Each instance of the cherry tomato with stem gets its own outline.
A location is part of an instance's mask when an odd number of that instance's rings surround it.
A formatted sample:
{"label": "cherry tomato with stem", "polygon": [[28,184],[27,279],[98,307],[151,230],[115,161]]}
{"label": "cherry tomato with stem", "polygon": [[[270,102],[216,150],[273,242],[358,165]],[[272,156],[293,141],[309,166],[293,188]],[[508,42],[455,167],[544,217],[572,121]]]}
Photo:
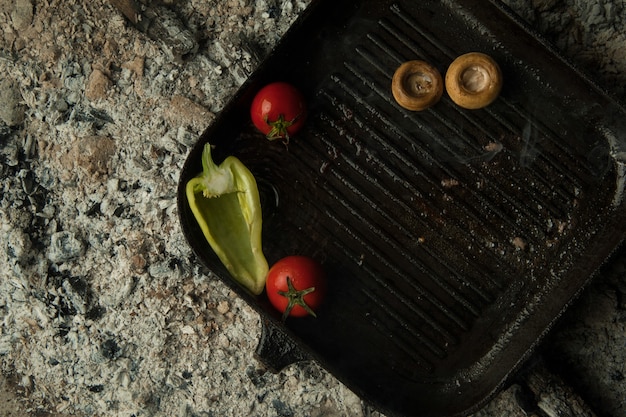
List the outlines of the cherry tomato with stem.
{"label": "cherry tomato with stem", "polygon": [[289,83],[281,82],[275,82],[265,86],[258,91],[253,100],[251,105],[250,112],[252,121],[256,128],[264,134],[268,140],[282,139],[288,142],[290,137],[296,134],[302,127],[307,116],[307,109],[304,97],[298,89]]}
{"label": "cherry tomato with stem", "polygon": [[305,256],[294,255],[283,258],[275,263],[268,272],[266,283],[266,292],[271,304],[279,311],[283,313],[283,321],[290,316],[295,317],[316,316],[315,310],[320,307],[325,297],[327,286],[326,274],[321,264],[309,257]]}

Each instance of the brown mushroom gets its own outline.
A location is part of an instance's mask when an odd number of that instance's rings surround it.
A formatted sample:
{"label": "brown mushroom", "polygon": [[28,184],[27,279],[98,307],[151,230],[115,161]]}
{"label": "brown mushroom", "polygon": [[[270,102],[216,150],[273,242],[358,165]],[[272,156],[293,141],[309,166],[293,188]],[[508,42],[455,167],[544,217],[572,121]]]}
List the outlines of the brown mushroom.
{"label": "brown mushroom", "polygon": [[416,60],[404,62],[395,72],[392,81],[392,94],[399,105],[408,110],[415,111],[421,111],[435,104],[441,98],[443,91],[443,80],[441,74],[432,66],[424,61]]}
{"label": "brown mushroom", "polygon": [[464,108],[471,109],[479,109],[487,106],[495,100],[501,91],[502,83],[502,74],[499,66],[491,57],[485,54],[476,52],[472,52],[460,56],[454,60],[448,69],[445,78],[446,89],[451,99],[458,105]]}

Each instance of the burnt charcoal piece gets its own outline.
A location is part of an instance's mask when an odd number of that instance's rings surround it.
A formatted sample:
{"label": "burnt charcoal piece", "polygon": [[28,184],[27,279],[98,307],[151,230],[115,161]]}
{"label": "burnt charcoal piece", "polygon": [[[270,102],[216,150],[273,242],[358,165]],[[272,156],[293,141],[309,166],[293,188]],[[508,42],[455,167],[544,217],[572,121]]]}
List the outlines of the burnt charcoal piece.
{"label": "burnt charcoal piece", "polygon": [[100,384],[96,385],[89,386],[88,390],[94,393],[99,393],[103,391],[104,390],[104,386]]}
{"label": "burnt charcoal piece", "polygon": [[107,359],[114,360],[118,358],[121,354],[121,348],[114,339],[108,339],[102,343],[101,348],[101,354]]}
{"label": "burnt charcoal piece", "polygon": [[99,305],[95,305],[90,309],[86,312],[85,317],[86,319],[91,320],[97,320],[103,317],[106,312],[105,308]]}

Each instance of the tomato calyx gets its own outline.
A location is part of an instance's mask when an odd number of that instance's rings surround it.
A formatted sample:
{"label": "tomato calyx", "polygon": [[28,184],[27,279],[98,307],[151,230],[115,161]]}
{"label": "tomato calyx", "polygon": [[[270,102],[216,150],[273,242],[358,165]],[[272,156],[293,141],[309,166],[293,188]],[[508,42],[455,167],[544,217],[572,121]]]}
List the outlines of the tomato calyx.
{"label": "tomato calyx", "polygon": [[289,315],[291,311],[295,306],[299,306],[306,310],[308,314],[314,317],[317,317],[315,313],[306,302],[304,299],[304,296],[311,293],[315,291],[315,287],[311,287],[306,289],[301,290],[297,290],[294,286],[290,277],[288,275],[286,278],[288,289],[287,291],[277,291],[278,294],[287,298],[288,300],[288,304],[285,309],[282,316],[282,321],[285,321]]}
{"label": "tomato calyx", "polygon": [[288,128],[298,121],[300,114],[290,120],[285,120],[284,114],[280,113],[276,121],[269,121],[267,114],[264,118],[266,124],[272,129],[266,134],[266,138],[271,141],[278,139],[284,139],[286,145],[289,141],[289,137]]}

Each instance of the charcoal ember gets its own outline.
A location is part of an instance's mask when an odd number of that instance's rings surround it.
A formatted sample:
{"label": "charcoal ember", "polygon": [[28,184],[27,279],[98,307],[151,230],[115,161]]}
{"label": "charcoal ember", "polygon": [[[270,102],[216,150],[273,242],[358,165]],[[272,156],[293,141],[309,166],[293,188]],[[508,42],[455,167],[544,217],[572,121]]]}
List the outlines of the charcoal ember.
{"label": "charcoal ember", "polygon": [[14,81],[9,78],[4,78],[0,83],[0,119],[5,125],[10,127],[20,125],[24,121],[26,108],[22,103],[22,97],[18,86]]}
{"label": "charcoal ember", "polygon": [[32,243],[30,237],[20,229],[12,229],[6,236],[5,246],[6,244],[6,252],[10,259],[14,259],[17,263],[25,263],[31,256],[30,249],[31,251]]}
{"label": "charcoal ember", "polygon": [[74,233],[67,231],[62,231],[52,234],[50,242],[50,246],[48,252],[48,258],[55,263],[60,263],[79,258],[83,253],[85,249],[83,242],[79,239],[78,239]]}
{"label": "charcoal ember", "polygon": [[136,28],[145,33],[154,40],[159,42],[172,59],[179,60],[197,52],[198,48],[198,44],[194,36],[177,15],[173,9],[159,4],[158,2],[141,5],[133,0],[111,0],[111,2]]}
{"label": "charcoal ember", "polygon": [[85,95],[89,100],[96,101],[105,98],[111,86],[111,81],[104,72],[99,69],[95,68],[91,73],[87,82],[85,91]]}
{"label": "charcoal ember", "polygon": [[92,385],[88,387],[89,391],[95,393],[99,393],[103,391],[104,389],[104,385],[100,384],[95,384],[97,385]]}
{"label": "charcoal ember", "polygon": [[34,15],[34,10],[32,0],[13,0],[12,10],[10,12],[11,21],[15,29],[19,30],[23,30],[27,28],[31,23]]}
{"label": "charcoal ember", "polygon": [[0,124],[0,140],[3,140],[7,138],[11,135],[12,131],[11,127],[10,127],[5,124]]}

